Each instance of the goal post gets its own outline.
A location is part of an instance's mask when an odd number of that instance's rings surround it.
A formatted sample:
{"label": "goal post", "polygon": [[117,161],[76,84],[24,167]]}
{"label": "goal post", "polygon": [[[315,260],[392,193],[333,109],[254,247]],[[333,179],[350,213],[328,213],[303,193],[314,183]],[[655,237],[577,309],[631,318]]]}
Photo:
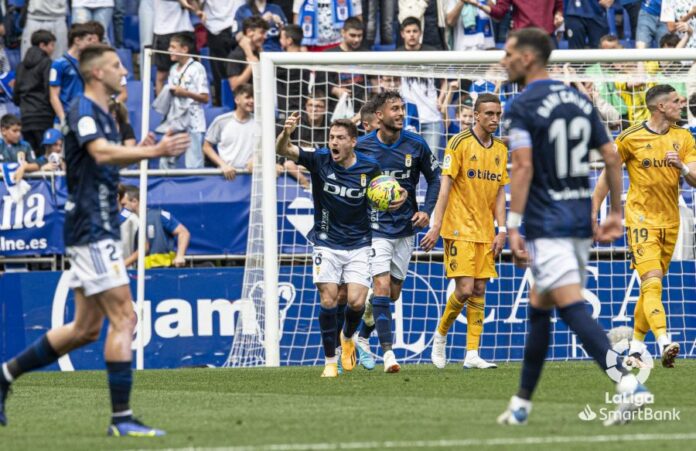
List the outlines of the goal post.
{"label": "goal post", "polygon": [[[252,350],[237,342],[241,326],[237,327],[234,344],[227,362],[227,366],[307,364],[317,364],[321,352],[317,329],[311,330],[316,317],[308,303],[318,301],[311,282],[311,251],[305,241],[287,242],[283,235],[288,220],[299,232],[311,226],[311,206],[308,192],[294,197],[280,212],[278,207],[289,193],[301,192],[299,188],[276,177],[275,138],[282,120],[277,116],[279,98],[291,94],[278,92],[278,68],[295,69],[301,72],[362,73],[370,77],[384,76],[463,80],[487,76],[504,55],[504,51],[447,52],[443,51],[404,52],[360,52],[300,53],[264,52],[255,68],[257,115],[260,124],[261,142],[256,161],[262,166],[254,169],[254,184],[259,190],[252,198],[249,233],[255,244],[249,245],[243,298],[251,302],[260,328]],[[423,352],[433,331],[431,319],[439,315],[449,285],[443,276],[441,259],[418,251],[417,245],[409,276],[408,289],[413,291],[414,305],[396,305],[396,343],[409,334],[413,335],[401,343],[413,362],[425,361]],[[551,56],[551,77],[571,82],[661,81],[657,75],[641,71],[598,76],[584,71],[593,64],[696,61],[696,49],[626,49],[622,50],[555,50]],[[509,324],[488,326],[484,334],[495,334],[481,346],[491,351],[494,359],[513,360],[521,358],[525,326],[519,318],[525,317],[518,301],[525,301],[529,275],[517,273],[509,262],[498,261],[500,278],[492,295],[502,307],[504,302],[515,303],[505,313]],[[605,324],[626,324],[626,303],[635,303],[636,280],[629,269],[625,243],[614,246],[593,247],[593,258],[598,262],[594,287],[602,301],[611,302]],[[692,252],[679,267],[684,271],[673,275],[680,287],[665,288],[666,301],[675,300],[674,311],[680,315],[671,326],[679,331],[678,340],[693,340],[696,327],[696,298]],[[566,340],[551,357],[561,359],[582,356],[581,352],[574,354],[577,346],[569,331],[564,330]],[[689,68],[683,67],[665,75],[669,82],[691,83]],[[688,187],[688,201],[684,206],[693,214],[696,210],[692,188]],[[603,271],[618,271],[616,278],[600,283]],[[504,72],[498,67],[493,69],[493,78],[500,83],[504,80]],[[437,298],[437,302],[418,304],[424,297]],[[254,280],[246,281],[246,273],[256,273]],[[566,63],[575,70],[571,72],[561,70]],[[693,220],[688,231],[693,238]],[[415,336],[409,328],[420,330]],[[260,208],[254,215],[254,204]],[[458,341],[463,335],[453,334]],[[453,351],[450,357],[462,354]],[[371,89],[365,80],[365,89]]]}

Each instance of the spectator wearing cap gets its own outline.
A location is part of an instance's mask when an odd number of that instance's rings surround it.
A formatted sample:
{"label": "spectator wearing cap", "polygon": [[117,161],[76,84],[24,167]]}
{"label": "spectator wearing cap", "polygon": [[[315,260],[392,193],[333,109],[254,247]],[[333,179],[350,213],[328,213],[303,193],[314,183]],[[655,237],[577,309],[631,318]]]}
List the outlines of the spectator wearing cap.
{"label": "spectator wearing cap", "polygon": [[37,155],[41,155],[41,140],[44,131],[53,125],[55,115],[50,103],[49,84],[50,71],[52,66],[51,55],[56,44],[56,37],[52,32],[45,30],[38,30],[31,35],[31,45],[24,58],[17,68],[13,96],[14,103],[19,106],[23,123],[22,132],[25,140],[37,151]]}
{"label": "spectator wearing cap", "polygon": [[44,132],[40,147],[42,150],[42,155],[36,158],[36,162],[43,171],[50,171],[65,170],[65,162],[62,154],[63,142],[63,136],[61,132],[53,127]]}

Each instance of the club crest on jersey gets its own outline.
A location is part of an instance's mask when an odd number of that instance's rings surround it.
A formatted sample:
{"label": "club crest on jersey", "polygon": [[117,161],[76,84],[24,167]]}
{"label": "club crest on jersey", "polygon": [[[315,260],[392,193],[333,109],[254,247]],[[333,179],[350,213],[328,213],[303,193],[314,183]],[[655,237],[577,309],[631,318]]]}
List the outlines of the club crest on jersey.
{"label": "club crest on jersey", "polygon": [[675,151],[679,151],[680,147],[681,146],[677,143],[673,143],[673,147]]}
{"label": "club crest on jersey", "polygon": [[365,174],[361,174],[360,182],[363,187],[367,186],[367,175]]}
{"label": "club crest on jersey", "polygon": [[496,165],[496,166],[500,166],[500,157],[498,156],[496,156],[494,160]]}
{"label": "club crest on jersey", "polygon": [[404,161],[405,167],[410,168],[412,165],[412,155],[410,154],[406,154],[405,157],[405,163]]}

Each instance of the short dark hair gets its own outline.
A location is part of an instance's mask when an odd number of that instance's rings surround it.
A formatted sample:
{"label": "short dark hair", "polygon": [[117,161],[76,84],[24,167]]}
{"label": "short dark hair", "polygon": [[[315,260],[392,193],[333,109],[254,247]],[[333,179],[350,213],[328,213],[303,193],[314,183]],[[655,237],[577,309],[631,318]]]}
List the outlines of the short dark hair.
{"label": "short dark hair", "polygon": [[95,34],[94,27],[90,25],[85,23],[79,24],[73,24],[70,29],[68,35],[68,47],[72,46],[77,38],[83,38],[88,35]]}
{"label": "short dark hair", "polygon": [[374,106],[374,111],[380,110],[388,101],[395,100],[399,100],[404,101],[398,91],[392,90],[387,90],[389,91],[384,91],[377,94],[373,97],[371,101]]}
{"label": "short dark hair", "polygon": [[669,94],[677,90],[672,86],[667,84],[659,84],[650,88],[646,93],[645,97],[645,101],[646,105],[650,111],[653,111],[655,107],[655,101],[660,97],[664,95]]}
{"label": "short dark hair", "polygon": [[349,119],[335,119],[330,125],[329,129],[336,127],[342,127],[347,130],[348,134],[351,138],[357,138],[358,134],[357,125]]}
{"label": "short dark hair", "polygon": [[663,48],[665,47],[672,48],[676,48],[676,47],[680,41],[680,37],[675,33],[668,33],[663,35],[659,41],[659,48]]}
{"label": "short dark hair", "polygon": [[602,43],[607,42],[619,42],[619,38],[616,36],[609,34],[605,34],[607,35],[602,36],[599,41],[599,43],[600,47]]}
{"label": "short dark hair", "polygon": [[412,16],[406,18],[401,22],[400,26],[400,30],[403,31],[406,27],[411,25],[415,25],[418,27],[419,31],[422,31],[421,25],[421,21],[417,18]]}
{"label": "short dark hair", "polygon": [[[351,17],[346,20],[345,21],[343,26],[342,29],[344,31],[351,29],[362,31],[364,31],[365,27],[363,22],[359,19],[356,17]],[[349,1],[351,0],[346,0]]]}
{"label": "short dark hair", "polygon": [[10,114],[4,114],[0,120],[0,127],[1,129],[5,129],[14,126],[21,126],[21,122],[20,118],[14,115]]}
{"label": "short dark hair", "polygon": [[38,46],[41,44],[45,45],[56,41],[56,36],[50,31],[42,29],[32,32],[31,39],[31,46]]}
{"label": "short dark hair", "polygon": [[85,49],[82,50],[79,58],[80,70],[80,74],[85,82],[89,82],[92,77],[90,70],[88,66],[93,60],[100,57],[106,53],[111,52],[117,53],[115,49],[107,45],[101,44],[88,45]]}
{"label": "short dark hair", "polygon": [[360,118],[361,122],[365,122],[367,120],[367,116],[374,116],[375,114],[375,105],[373,101],[369,100],[370,101],[366,102],[360,110]]}
{"label": "short dark hair", "polygon": [[688,108],[692,115],[696,116],[696,93],[693,93],[688,99]]}
{"label": "short dark hair", "polygon": [[548,33],[544,29],[534,27],[515,30],[510,33],[510,38],[516,38],[515,48],[526,48],[532,50],[537,56],[537,61],[544,66],[548,61],[554,46],[554,45]]}
{"label": "short dark hair", "polygon": [[303,34],[302,29],[299,25],[295,24],[289,24],[284,27],[282,31],[285,33],[286,37],[290,38],[295,45],[300,45],[303,39]]}
{"label": "short dark hair", "polygon": [[83,23],[92,30],[91,34],[95,34],[98,38],[100,42],[103,41],[105,34],[105,29],[103,25],[99,22],[95,20],[90,21]]}
{"label": "short dark hair", "polygon": [[263,19],[260,15],[254,15],[245,19],[242,23],[242,32],[246,33],[247,30],[258,29],[262,29],[265,31],[269,30],[270,27],[267,21]]}
{"label": "short dark hair", "polygon": [[181,45],[182,47],[186,47],[188,49],[186,53],[190,54],[196,52],[196,45],[194,39],[191,34],[185,33],[177,33],[171,37],[170,41],[175,41]]}
{"label": "short dark hair", "polygon": [[483,93],[479,94],[474,104],[474,110],[477,111],[479,110],[479,106],[484,103],[493,103],[502,104],[498,96],[494,94],[490,93]]}
{"label": "short dark hair", "polygon": [[254,93],[252,85],[248,83],[244,83],[237,86],[238,87],[234,90],[234,94],[235,98],[244,94],[248,95],[253,97]]}

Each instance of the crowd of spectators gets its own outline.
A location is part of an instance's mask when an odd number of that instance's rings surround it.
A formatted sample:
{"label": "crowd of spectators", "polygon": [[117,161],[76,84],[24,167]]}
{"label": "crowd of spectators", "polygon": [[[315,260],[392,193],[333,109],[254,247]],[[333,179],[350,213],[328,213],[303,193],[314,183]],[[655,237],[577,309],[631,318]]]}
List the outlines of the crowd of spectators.
{"label": "crowd of spectators", "polygon": [[[138,55],[146,45],[158,51],[153,58],[155,108],[162,116],[150,126],[156,132],[187,130],[192,136],[192,146],[180,160],[162,159],[158,164],[161,169],[219,167],[229,181],[239,172],[253,168],[251,150],[255,144],[253,67],[262,52],[350,52],[372,50],[420,51],[456,50],[461,51],[500,48],[508,30],[530,26],[543,27],[562,49],[599,48],[608,50],[630,47],[682,48],[695,46],[696,0],[382,0],[378,2],[355,0],[71,0],[31,0],[21,8],[5,9],[13,26],[3,29],[6,48],[0,51],[0,116],[8,116],[2,123],[21,123],[22,152],[10,149],[16,145],[3,136],[3,159],[15,161],[23,154],[28,166],[23,171],[60,169],[63,162],[36,164],[63,129],[67,105],[84,90],[77,66],[81,50],[94,42],[106,42],[120,49],[126,45],[125,23],[138,19],[139,46],[125,56],[124,65],[134,68],[110,107],[124,142],[134,142],[144,134],[129,123],[139,115],[126,107],[129,80],[137,80],[142,62]],[[447,137],[473,123],[472,105],[478,93],[493,92],[509,102],[518,88],[481,75],[465,81],[422,77],[363,74],[358,71],[326,72],[280,67],[277,72],[277,116],[279,125],[291,111],[302,111],[302,120],[296,138],[302,147],[317,147],[326,144],[326,129],[331,120],[347,116],[369,129],[370,111],[361,111],[373,94],[387,89],[399,90],[407,105],[406,126],[419,132],[436,154],[441,154]],[[615,133],[646,118],[644,94],[652,83],[640,81],[640,74],[669,82],[669,74],[689,71],[690,67],[678,62],[648,62],[635,64],[595,64],[582,69],[582,75],[597,78],[596,82],[572,80],[575,86],[592,98],[609,128]],[[286,172],[307,188],[309,181],[292,162],[278,160],[278,172]],[[684,100],[685,120],[693,90],[687,83],[673,83]],[[8,64],[7,52],[17,51],[21,58],[14,64]],[[566,66],[559,75],[578,78],[574,69]],[[191,58],[187,54],[203,54],[226,60]],[[637,80],[624,80],[621,75],[632,74]]]}

